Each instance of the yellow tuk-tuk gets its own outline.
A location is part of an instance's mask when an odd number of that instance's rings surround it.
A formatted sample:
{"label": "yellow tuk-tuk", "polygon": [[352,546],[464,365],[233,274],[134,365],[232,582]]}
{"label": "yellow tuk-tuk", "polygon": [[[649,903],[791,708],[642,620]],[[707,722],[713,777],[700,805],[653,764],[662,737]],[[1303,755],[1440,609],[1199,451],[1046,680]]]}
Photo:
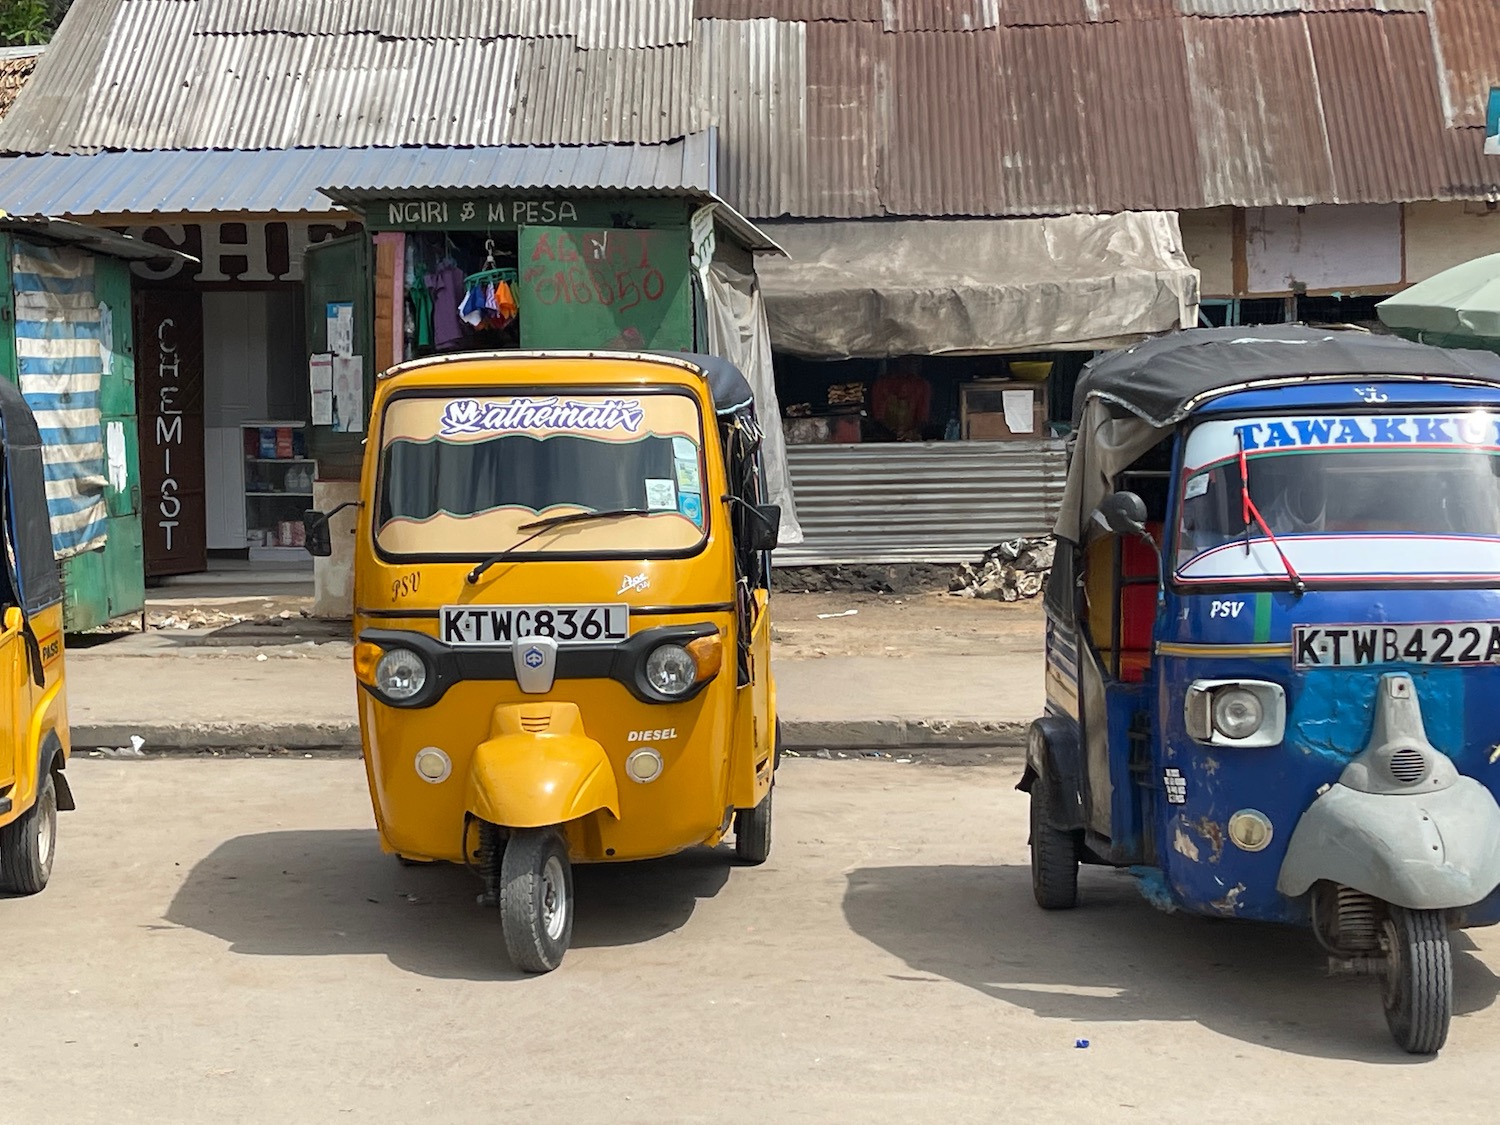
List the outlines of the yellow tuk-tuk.
{"label": "yellow tuk-tuk", "polygon": [[[776,544],[781,510],[767,503],[751,389],[733,365],[706,356],[505,352],[434,357],[397,366],[377,381],[354,532],[354,657],[365,762],[382,845],[404,860],[466,863],[484,880],[480,903],[498,906],[511,962],[530,973],[555,969],[569,946],[573,922],[571,863],[649,859],[720,841],[732,831],[739,860],[756,865],[768,858],[777,739],[768,611],[769,552]],[[308,550],[327,556],[333,511],[306,515]]]}
{"label": "yellow tuk-tuk", "polygon": [[0,563],[0,695],[5,707],[0,712],[0,893],[36,894],[46,887],[52,871],[58,811],[75,808],[63,771],[70,749],[65,703],[62,596],[50,530],[39,429],[30,408],[14,385],[0,378]]}

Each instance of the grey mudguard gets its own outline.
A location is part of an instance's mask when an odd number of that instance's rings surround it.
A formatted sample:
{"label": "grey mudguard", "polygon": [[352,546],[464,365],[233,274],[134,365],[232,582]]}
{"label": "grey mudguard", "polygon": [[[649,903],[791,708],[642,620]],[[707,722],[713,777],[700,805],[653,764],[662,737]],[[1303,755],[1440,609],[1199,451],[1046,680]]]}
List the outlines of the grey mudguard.
{"label": "grey mudguard", "polygon": [[1293,898],[1307,892],[1317,880],[1327,880],[1409,909],[1438,910],[1472,906],[1500,885],[1500,810],[1489,790],[1472,778],[1462,776],[1441,791],[1403,794],[1363,792],[1341,783],[1331,787],[1303,814],[1294,831],[1278,878],[1278,891]]}

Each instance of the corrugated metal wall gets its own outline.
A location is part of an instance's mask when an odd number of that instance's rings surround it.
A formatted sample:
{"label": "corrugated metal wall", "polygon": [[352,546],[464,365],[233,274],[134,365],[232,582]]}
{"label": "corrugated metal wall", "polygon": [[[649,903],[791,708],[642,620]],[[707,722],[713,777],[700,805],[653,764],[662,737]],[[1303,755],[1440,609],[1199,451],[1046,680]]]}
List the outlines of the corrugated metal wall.
{"label": "corrugated metal wall", "polygon": [[940,562],[975,561],[988,549],[1008,539],[1051,533],[1065,478],[1065,452],[1061,441],[1011,442],[965,441],[927,444],[817,445],[788,446],[788,462],[805,543],[775,551],[774,562],[780,566],[864,562]]}

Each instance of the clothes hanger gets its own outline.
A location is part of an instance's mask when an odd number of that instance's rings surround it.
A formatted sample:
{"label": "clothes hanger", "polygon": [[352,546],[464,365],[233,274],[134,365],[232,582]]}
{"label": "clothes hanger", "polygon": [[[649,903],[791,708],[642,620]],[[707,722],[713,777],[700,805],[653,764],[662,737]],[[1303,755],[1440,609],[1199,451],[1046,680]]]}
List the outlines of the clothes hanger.
{"label": "clothes hanger", "polygon": [[518,277],[518,273],[516,269],[496,267],[494,254],[495,248],[494,238],[486,238],[485,243],[486,255],[483,268],[479,271],[466,277],[465,284],[470,286],[493,280],[501,280],[514,283]]}

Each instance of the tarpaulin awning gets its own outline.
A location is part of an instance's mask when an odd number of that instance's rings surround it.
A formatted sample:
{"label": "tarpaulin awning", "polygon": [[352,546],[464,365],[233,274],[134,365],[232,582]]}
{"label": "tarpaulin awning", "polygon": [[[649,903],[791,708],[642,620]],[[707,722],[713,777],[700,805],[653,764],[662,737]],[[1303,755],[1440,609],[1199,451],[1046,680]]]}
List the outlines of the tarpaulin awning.
{"label": "tarpaulin awning", "polygon": [[1148,336],[1196,324],[1200,277],[1185,255],[1175,212],[1133,212],[1120,214],[1001,220],[964,219],[762,224],[762,229],[787,252],[789,259],[764,259],[758,265],[774,349],[811,358],[878,358],[902,355],[969,354],[1118,347]]}

